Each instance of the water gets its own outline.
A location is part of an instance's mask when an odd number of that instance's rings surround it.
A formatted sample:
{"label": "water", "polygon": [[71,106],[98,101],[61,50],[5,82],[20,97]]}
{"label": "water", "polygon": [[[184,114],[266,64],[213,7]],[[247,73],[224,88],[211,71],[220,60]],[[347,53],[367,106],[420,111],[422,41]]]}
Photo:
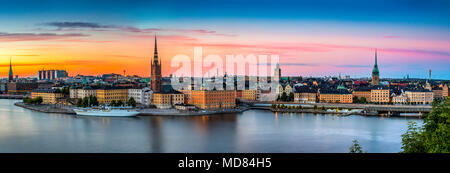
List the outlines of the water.
{"label": "water", "polygon": [[348,152],[353,139],[358,139],[364,150],[371,152],[401,152],[401,135],[406,131],[408,121],[416,121],[420,124],[423,120],[399,118],[389,118],[356,116],[340,117],[331,115],[295,114],[276,114],[268,111],[252,110],[237,114],[187,117],[159,116],[127,118],[84,117],[71,115],[41,113],[17,107],[12,104],[18,100],[0,100],[0,152],[92,152],[96,153],[109,152],[238,152],[313,152]]}

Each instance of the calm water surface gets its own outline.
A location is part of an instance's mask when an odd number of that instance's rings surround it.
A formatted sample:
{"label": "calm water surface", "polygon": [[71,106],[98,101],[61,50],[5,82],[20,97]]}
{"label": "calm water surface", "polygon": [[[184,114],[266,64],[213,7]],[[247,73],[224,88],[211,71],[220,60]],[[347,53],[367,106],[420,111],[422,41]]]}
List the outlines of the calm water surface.
{"label": "calm water surface", "polygon": [[276,114],[268,111],[252,110],[237,114],[205,116],[183,117],[168,116],[164,117],[156,116],[124,118],[85,117],[70,115],[41,113],[17,107],[12,104],[18,100],[10,100],[0,99],[0,152],[141,152],[302,152],[348,152],[353,139],[358,139],[364,150],[371,152],[401,152],[401,135],[406,131],[408,121],[416,121],[420,124],[423,120],[399,118],[389,118],[356,116],[340,117],[332,115],[297,114]]}

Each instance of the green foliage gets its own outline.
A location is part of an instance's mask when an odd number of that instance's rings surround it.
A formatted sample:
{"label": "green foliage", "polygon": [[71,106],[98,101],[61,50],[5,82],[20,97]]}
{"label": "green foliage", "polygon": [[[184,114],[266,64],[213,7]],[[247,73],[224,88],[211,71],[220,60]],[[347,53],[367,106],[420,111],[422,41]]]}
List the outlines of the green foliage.
{"label": "green foliage", "polygon": [[280,101],[285,101],[289,98],[287,98],[287,94],[284,92],[283,92],[280,99],[282,100]]}
{"label": "green foliage", "polygon": [[70,95],[70,91],[69,87],[64,87],[61,89],[61,93],[64,95]]}
{"label": "green foliage", "polygon": [[317,110],[318,106],[316,105],[314,105],[314,110]]}
{"label": "green foliage", "polygon": [[84,99],[79,99],[77,102],[77,106],[79,107],[83,107],[98,106],[99,104],[99,103],[96,96],[89,95],[91,96],[87,97],[82,98]]}
{"label": "green foliage", "polygon": [[433,102],[433,107],[432,111],[424,116],[424,122],[423,126],[419,128],[416,123],[410,122],[406,133],[402,135],[402,145],[403,152],[408,153],[450,153],[450,113],[449,109],[450,105],[450,99],[447,98],[445,101],[441,101],[437,100]]}
{"label": "green foliage", "polygon": [[117,101],[117,105],[115,106],[123,106],[124,104],[122,100],[118,100],[120,101]]}
{"label": "green foliage", "polygon": [[287,101],[291,102],[294,101],[294,93],[290,92],[292,93],[289,93],[289,95],[287,99]]}
{"label": "green foliage", "polygon": [[134,98],[132,97],[131,96],[127,103],[129,106],[136,107],[137,104]]}
{"label": "green foliage", "polygon": [[43,98],[39,96],[40,97],[32,98],[27,97],[23,99],[23,102],[27,104],[41,104],[43,102]]}
{"label": "green foliage", "polygon": [[110,106],[116,106],[117,104],[116,100],[112,100],[110,104]]}
{"label": "green foliage", "polygon": [[350,153],[363,153],[362,147],[360,146],[359,142],[355,139],[351,142],[353,142],[353,144],[350,148]]}

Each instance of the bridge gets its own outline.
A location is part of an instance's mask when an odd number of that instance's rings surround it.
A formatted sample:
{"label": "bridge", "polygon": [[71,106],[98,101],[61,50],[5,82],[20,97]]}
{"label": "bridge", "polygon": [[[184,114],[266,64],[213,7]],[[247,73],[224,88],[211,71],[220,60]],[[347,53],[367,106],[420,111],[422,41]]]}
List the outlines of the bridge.
{"label": "bridge", "polygon": [[283,102],[261,102],[251,101],[239,100],[243,103],[248,104],[250,108],[261,109],[265,109],[270,110],[270,106],[273,104],[283,104],[287,106],[297,106],[299,105],[305,108],[310,107],[316,106],[320,108],[324,107],[328,109],[362,109],[364,113],[371,114],[380,114],[395,115],[399,115],[402,113],[417,113],[421,115],[429,112],[433,109],[431,105],[387,105],[365,104],[354,104],[332,103],[305,103]]}
{"label": "bridge", "polygon": [[401,113],[419,113],[419,115],[422,115],[424,113],[426,113],[431,112],[432,108],[432,106],[424,105],[426,106],[419,106],[401,105],[368,105],[362,110],[366,112],[371,112],[381,114],[394,115],[398,115]]}

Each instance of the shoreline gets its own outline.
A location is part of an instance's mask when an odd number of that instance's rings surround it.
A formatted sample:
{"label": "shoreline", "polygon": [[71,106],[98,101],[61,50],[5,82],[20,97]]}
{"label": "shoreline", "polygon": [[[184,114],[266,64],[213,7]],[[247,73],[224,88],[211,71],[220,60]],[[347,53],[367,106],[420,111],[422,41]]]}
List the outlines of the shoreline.
{"label": "shoreline", "polygon": [[[384,116],[381,114],[371,112],[353,111],[338,111],[338,112],[319,109],[303,108],[305,109],[283,109],[265,108],[261,108],[240,107],[235,109],[213,110],[190,111],[186,111],[174,109],[140,109],[136,111],[141,112],[136,116],[194,116],[213,115],[226,114],[241,113],[248,110],[253,109],[268,110],[266,111],[285,113],[302,113],[325,114],[338,114],[344,116],[356,115],[363,116]],[[22,102],[17,102],[13,105],[20,107],[31,110],[46,113],[56,113],[65,114],[76,115],[75,111],[73,111],[73,107],[69,107],[53,105],[35,105],[25,104]],[[391,116],[394,117],[418,118],[422,118],[422,115],[411,115],[407,116]],[[386,117],[391,117],[390,115]]]}
{"label": "shoreline", "polygon": [[[194,111],[185,111],[173,109],[141,109],[137,111],[140,112],[137,116],[193,116],[212,115],[219,114],[240,113],[250,109],[245,107],[241,107],[236,109],[214,110]],[[69,107],[60,106],[52,105],[47,105],[43,104],[39,105],[26,104],[22,102],[17,102],[13,105],[20,107],[31,110],[46,113],[56,113],[76,115],[75,111],[73,111],[73,108]]]}
{"label": "shoreline", "polygon": [[26,104],[22,102],[17,102],[13,105],[20,107],[31,110],[46,113],[58,113],[67,114],[71,114],[75,115],[76,114],[71,108],[59,107],[58,107],[54,105],[32,105]]}

